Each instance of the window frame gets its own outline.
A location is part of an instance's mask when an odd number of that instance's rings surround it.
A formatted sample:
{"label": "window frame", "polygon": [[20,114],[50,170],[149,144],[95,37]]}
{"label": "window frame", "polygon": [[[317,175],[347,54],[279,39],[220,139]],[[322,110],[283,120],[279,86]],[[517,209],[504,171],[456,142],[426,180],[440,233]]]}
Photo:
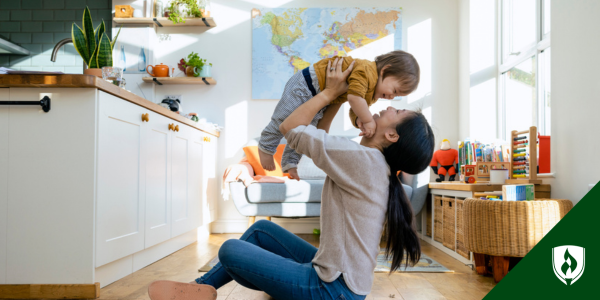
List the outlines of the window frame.
{"label": "window frame", "polygon": [[497,77],[498,81],[497,92],[497,136],[499,139],[506,140],[509,133],[506,128],[506,108],[505,93],[506,83],[504,78],[505,73],[525,61],[533,57],[535,62],[536,82],[536,89],[534,103],[532,106],[532,122],[538,127],[538,131],[542,134],[546,134],[544,125],[547,120],[540,117],[540,106],[543,99],[541,95],[545,89],[544,83],[541,79],[540,54],[551,47],[551,27],[548,34],[544,35],[544,0],[535,0],[536,4],[535,14],[536,34],[536,42],[522,49],[519,49],[519,54],[514,56],[509,56],[506,62],[504,62],[504,45],[505,41],[503,24],[504,20],[503,2],[508,0],[497,0],[498,17],[497,19],[498,37],[497,54],[498,68]]}

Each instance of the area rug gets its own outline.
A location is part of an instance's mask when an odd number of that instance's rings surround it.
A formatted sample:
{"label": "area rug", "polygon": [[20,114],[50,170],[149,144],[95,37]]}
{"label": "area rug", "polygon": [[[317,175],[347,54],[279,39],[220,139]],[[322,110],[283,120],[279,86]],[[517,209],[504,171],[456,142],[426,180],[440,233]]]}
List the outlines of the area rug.
{"label": "area rug", "polygon": [[[455,272],[448,269],[436,261],[426,255],[427,254],[422,253],[419,262],[415,266],[404,269],[404,265],[396,272],[418,272],[425,273],[429,272],[434,273],[442,273]],[[386,249],[382,248],[379,253],[377,257],[377,265],[374,271],[376,273],[386,273],[390,271],[391,260],[386,260],[384,254]],[[207,272],[219,262],[218,256],[212,259],[205,265],[198,270],[200,272]]]}

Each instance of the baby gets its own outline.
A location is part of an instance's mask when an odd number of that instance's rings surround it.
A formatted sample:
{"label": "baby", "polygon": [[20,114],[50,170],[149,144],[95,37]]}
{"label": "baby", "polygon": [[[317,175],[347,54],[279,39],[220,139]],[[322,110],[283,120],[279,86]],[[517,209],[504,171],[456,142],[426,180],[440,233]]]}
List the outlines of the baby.
{"label": "baby", "polygon": [[[419,65],[412,55],[403,51],[397,50],[376,57],[374,62],[350,57],[343,57],[342,71],[346,70],[350,64],[354,64],[350,75],[347,80],[349,85],[347,93],[343,94],[320,111],[314,117],[311,124],[328,132],[333,119],[342,104],[348,100],[350,106],[350,118],[353,125],[361,130],[361,136],[372,137],[375,131],[376,126],[368,107],[380,98],[392,99],[398,96],[406,96],[415,90],[419,84],[420,72]],[[335,57],[324,59],[293,75],[287,83],[282,96],[276,107],[270,122],[261,134],[259,145],[259,155],[262,167],[270,171],[275,170],[275,164],[273,156],[283,136],[279,130],[279,125],[298,107],[315,96],[326,83],[327,68],[331,61],[331,69],[336,68],[333,64]],[[282,170],[289,173],[291,178],[299,180],[297,172],[297,164],[302,156],[286,146],[282,158]]]}

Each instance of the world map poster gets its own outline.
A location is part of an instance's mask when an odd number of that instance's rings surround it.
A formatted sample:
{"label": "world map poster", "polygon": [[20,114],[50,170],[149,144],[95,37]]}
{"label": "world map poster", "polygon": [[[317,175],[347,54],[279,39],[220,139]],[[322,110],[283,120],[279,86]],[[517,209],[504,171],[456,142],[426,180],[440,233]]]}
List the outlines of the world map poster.
{"label": "world map poster", "polygon": [[252,99],[280,99],[286,83],[293,74],[325,58],[336,56],[349,56],[372,60],[378,55],[402,48],[402,8],[379,8],[261,8],[252,10]]}

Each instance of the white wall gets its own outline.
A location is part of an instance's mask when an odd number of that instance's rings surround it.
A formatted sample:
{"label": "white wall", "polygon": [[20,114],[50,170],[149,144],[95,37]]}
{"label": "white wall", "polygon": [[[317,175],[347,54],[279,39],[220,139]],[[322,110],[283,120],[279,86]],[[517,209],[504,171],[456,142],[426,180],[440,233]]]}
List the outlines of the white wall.
{"label": "white wall", "polygon": [[551,23],[552,55],[551,60],[552,110],[551,123],[552,141],[552,168],[556,175],[552,185],[552,198],[564,198],[572,200],[576,203],[588,192],[588,184],[594,184],[600,181],[600,174],[596,168],[600,165],[600,157],[597,152],[600,147],[600,124],[597,120],[600,109],[600,102],[597,97],[600,93],[600,57],[598,53],[600,42],[594,33],[600,26],[600,2],[592,0],[582,1],[551,0]]}
{"label": "white wall", "polygon": [[[155,50],[156,63],[175,63],[193,51],[213,64],[213,76],[219,83],[215,86],[160,86],[155,89],[157,101],[167,94],[183,94],[182,101],[184,112],[194,111],[225,128],[219,140],[219,150],[218,174],[222,174],[227,166],[239,161],[243,153],[242,148],[248,140],[257,137],[269,121],[278,100],[251,100],[252,36],[250,14],[251,8],[272,7],[338,7],[342,6],[353,7],[403,7],[403,38],[404,48],[416,56],[421,66],[421,89],[418,97],[409,97],[410,104],[405,100],[392,103],[398,107],[422,107],[434,129],[438,142],[445,138],[456,141],[458,136],[458,78],[458,1],[413,0],[395,1],[338,1],[328,0],[310,1],[224,0],[220,1],[212,0],[212,14],[218,26],[200,34],[197,28],[159,29],[157,34],[166,34]],[[218,219],[213,226],[213,232],[242,232],[247,226],[246,218],[238,213],[232,202],[219,199]],[[284,226],[295,232],[310,232],[319,225],[317,219],[307,220],[286,220]],[[344,129],[344,119],[347,115],[340,112],[332,125],[331,134],[358,135],[357,129]],[[114,0],[113,4],[127,2],[123,0]],[[135,85],[128,78],[128,86]]]}

